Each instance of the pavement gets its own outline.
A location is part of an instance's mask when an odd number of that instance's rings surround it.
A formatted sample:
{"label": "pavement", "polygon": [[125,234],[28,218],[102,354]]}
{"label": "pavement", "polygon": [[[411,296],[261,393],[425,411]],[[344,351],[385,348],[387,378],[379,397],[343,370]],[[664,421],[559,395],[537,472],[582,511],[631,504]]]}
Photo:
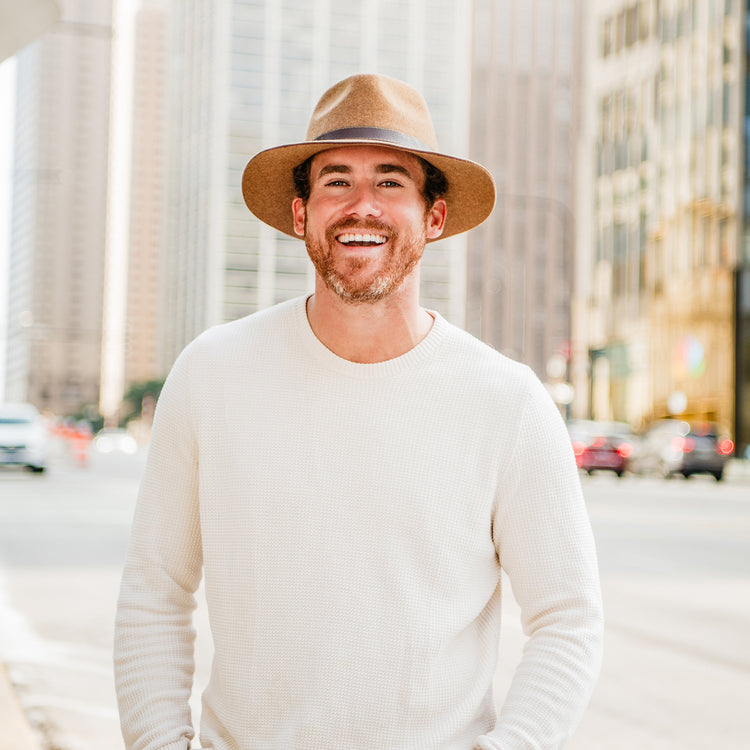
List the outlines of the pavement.
{"label": "pavement", "polygon": [[0,664],[0,728],[0,750],[42,750],[41,742],[31,726],[19,701],[4,665]]}
{"label": "pavement", "polygon": [[725,468],[727,480],[731,482],[744,483],[750,483],[750,458],[733,458],[728,461]]}
{"label": "pavement", "polygon": [[[15,690],[5,665],[0,661],[0,750],[45,750],[44,743],[39,733],[32,727]],[[726,478],[730,483],[750,484],[750,459],[731,459],[726,468]]]}

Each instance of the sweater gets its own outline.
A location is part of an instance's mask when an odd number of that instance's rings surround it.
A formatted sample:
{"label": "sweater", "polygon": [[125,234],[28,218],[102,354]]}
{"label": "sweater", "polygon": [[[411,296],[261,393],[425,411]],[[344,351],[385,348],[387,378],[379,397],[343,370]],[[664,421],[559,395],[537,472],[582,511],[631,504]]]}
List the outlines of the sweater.
{"label": "sweater", "polygon": [[[307,320],[303,297],[205,331],[184,350],[173,367],[159,399],[121,586],[115,633],[115,677],[123,734],[128,750],[188,750],[193,733],[188,702],[193,681],[193,597],[203,577],[214,648],[211,678],[202,697],[201,746],[215,750],[543,750],[562,747],[586,707],[600,667],[602,612],[595,547],[569,438],[559,412],[534,374],[435,314],[428,336],[403,356],[375,364],[354,363],[337,357],[316,338]],[[519,604],[527,645],[499,715],[492,689],[500,637],[501,569],[505,570]]]}

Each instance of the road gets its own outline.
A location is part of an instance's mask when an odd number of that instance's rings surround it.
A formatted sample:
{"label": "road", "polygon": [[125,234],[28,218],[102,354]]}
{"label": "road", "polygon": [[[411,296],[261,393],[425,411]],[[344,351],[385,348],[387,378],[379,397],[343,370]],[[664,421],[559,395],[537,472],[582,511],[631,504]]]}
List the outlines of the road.
{"label": "road", "polygon": [[[591,705],[567,750],[707,750],[746,750],[750,729],[747,707],[750,685],[750,479],[745,475],[717,485],[713,479],[661,480],[603,475],[582,478],[598,545],[607,618],[605,662]],[[44,477],[0,469],[0,658],[5,661],[24,707],[48,750],[101,750],[121,747],[111,669],[112,626],[120,575],[143,456],[94,456],[86,468],[74,465],[62,451]],[[515,604],[508,596],[496,689],[500,703],[523,643]],[[198,609],[198,685],[205,683],[210,653],[204,607]]]}

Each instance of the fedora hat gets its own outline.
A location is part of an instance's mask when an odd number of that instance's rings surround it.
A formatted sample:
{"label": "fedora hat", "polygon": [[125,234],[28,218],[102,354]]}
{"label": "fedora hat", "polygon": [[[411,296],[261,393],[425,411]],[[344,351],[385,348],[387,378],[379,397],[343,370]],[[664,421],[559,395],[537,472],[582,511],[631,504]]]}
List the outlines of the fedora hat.
{"label": "fedora hat", "polygon": [[245,202],[252,213],[267,224],[290,236],[298,237],[293,227],[292,202],[295,196],[293,169],[310,157],[325,150],[344,146],[367,145],[383,146],[409,152],[424,159],[442,171],[447,178],[448,188],[444,197],[448,206],[446,223],[440,239],[466,231],[482,223],[493,210],[495,199],[495,186],[490,172],[475,162],[440,153],[426,102],[420,94],[405,83],[383,75],[359,74],[347,78],[333,86],[323,94],[312,114],[305,141],[262,150],[250,160],[243,173],[242,190]]}

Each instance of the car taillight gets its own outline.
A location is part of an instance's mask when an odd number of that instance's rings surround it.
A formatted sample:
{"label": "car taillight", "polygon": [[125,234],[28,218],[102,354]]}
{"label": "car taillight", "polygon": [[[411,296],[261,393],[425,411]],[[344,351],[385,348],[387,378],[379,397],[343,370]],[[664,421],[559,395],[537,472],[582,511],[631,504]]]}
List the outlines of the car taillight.
{"label": "car taillight", "polygon": [[693,439],[680,436],[675,436],[671,442],[672,449],[676,452],[688,453],[692,452],[695,446],[695,442]]}
{"label": "car taillight", "polygon": [[734,448],[734,444],[732,440],[728,439],[724,439],[717,444],[717,452],[723,455],[729,455],[733,452]]}
{"label": "car taillight", "polygon": [[574,441],[572,445],[573,445],[574,454],[577,456],[582,456],[585,451],[586,447],[585,443],[578,441]]}
{"label": "car taillight", "polygon": [[618,455],[623,458],[629,458],[633,452],[633,448],[631,444],[624,442],[618,446],[617,451]]}

